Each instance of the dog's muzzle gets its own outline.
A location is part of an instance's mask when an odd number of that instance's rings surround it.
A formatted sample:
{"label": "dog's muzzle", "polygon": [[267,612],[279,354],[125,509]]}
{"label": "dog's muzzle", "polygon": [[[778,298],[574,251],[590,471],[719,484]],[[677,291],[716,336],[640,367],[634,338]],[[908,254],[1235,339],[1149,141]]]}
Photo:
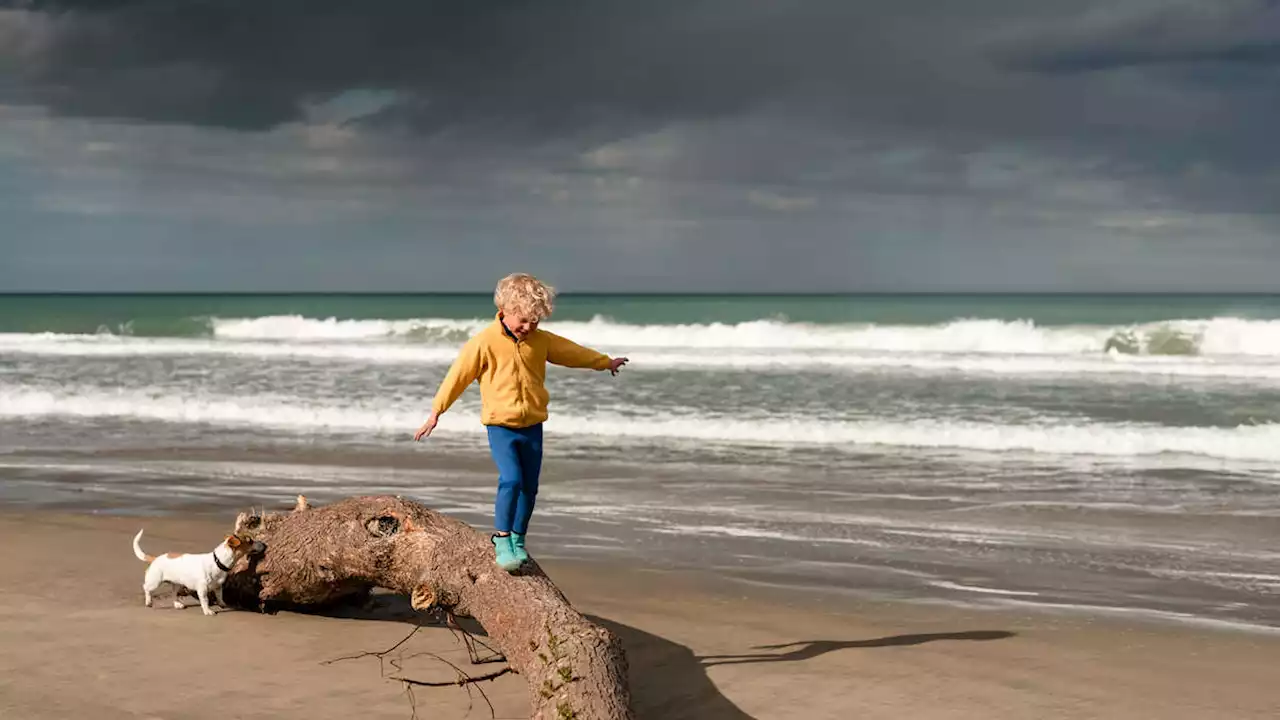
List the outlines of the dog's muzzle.
{"label": "dog's muzzle", "polygon": [[249,555],[264,555],[267,549],[266,544],[258,540],[254,540],[251,545]]}

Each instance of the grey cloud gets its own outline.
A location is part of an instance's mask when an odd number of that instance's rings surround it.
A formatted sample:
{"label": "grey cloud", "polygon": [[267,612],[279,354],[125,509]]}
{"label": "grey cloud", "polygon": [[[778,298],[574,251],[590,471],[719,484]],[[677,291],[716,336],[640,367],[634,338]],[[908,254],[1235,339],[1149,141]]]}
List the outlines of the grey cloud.
{"label": "grey cloud", "polygon": [[[223,2],[39,3],[34,7],[61,10],[28,75],[29,89],[40,102],[66,114],[187,122],[257,130],[299,118],[304,104],[357,86],[403,90],[406,100],[376,117],[380,125],[410,125],[423,132],[481,125],[543,133],[598,123],[627,125],[647,115],[724,113],[742,109],[762,87],[773,87],[766,67],[690,72],[689,61],[728,64],[759,39],[757,28],[724,39],[738,47],[700,54],[694,45],[715,32],[716,14],[701,18],[689,3],[567,0],[559,3],[447,1],[353,3],[334,1]],[[719,83],[702,85],[709,72]]]}
{"label": "grey cloud", "polygon": [[[998,143],[1023,143],[1031,152],[1072,158],[1092,152],[1142,164],[1164,177],[1201,163],[1231,167],[1258,159],[1242,149],[1258,130],[1251,118],[1280,102],[1273,78],[1259,77],[1225,88],[1209,67],[1165,75],[1096,78],[1063,76],[1058,69],[1110,69],[1171,56],[1206,62],[1238,52],[1263,52],[1275,35],[1275,3],[1246,0],[1158,3],[1137,1],[1041,6],[1002,0],[952,5],[914,0],[892,4],[834,0],[651,0],[563,0],[553,3],[465,0],[395,0],[358,4],[333,0],[188,0],[116,2],[62,1],[25,3],[26,57],[19,74],[23,97],[62,114],[263,130],[305,118],[308,106],[356,88],[391,90],[396,100],[354,121],[382,133],[395,131],[523,152],[537,143],[563,142],[583,150],[683,123],[702,123],[791,114],[805,131],[820,130],[830,139],[869,136],[901,146],[939,147],[957,156]],[[756,145],[737,162],[749,172],[763,170],[769,150]]]}
{"label": "grey cloud", "polygon": [[763,106],[785,105],[803,113],[886,122],[925,121],[945,104],[946,112],[965,113],[960,86],[947,91],[965,73],[984,84],[982,62],[962,38],[982,36],[984,24],[1021,5],[995,1],[954,9],[918,0],[892,4],[826,0],[794,1],[752,0],[561,0],[556,3],[470,0],[392,0],[358,4],[336,0],[73,2],[34,3],[25,15],[42,17],[42,39],[24,73],[29,96],[61,113],[261,129],[299,118],[306,103],[357,87],[398,90],[404,99],[368,120],[382,127],[403,127],[423,133],[458,130],[525,137],[585,133],[594,139],[623,136],[673,122],[740,116]]}
{"label": "grey cloud", "polygon": [[1120,67],[1171,64],[1213,63],[1270,65],[1280,63],[1280,4],[1272,0],[1195,0],[1142,4],[1133,10],[1122,3],[1084,16],[1076,21],[1029,32],[1012,40],[999,53],[1013,66],[1054,73],[1092,72]]}
{"label": "grey cloud", "polygon": [[[1196,87],[1137,87],[1143,84],[1026,78],[1002,65],[1044,69],[1154,52],[1150,24],[1172,27],[1159,36],[1176,45],[1180,27],[1215,38],[1189,12],[1181,25],[1137,0],[1100,6],[1040,7],[1004,0],[951,4],[910,0],[893,4],[839,0],[650,0],[562,0],[555,2],[460,0],[389,0],[360,4],[330,0],[181,0],[102,3],[64,0],[24,4],[32,37],[21,74],[25,96],[60,113],[261,130],[304,118],[307,106],[355,88],[394,90],[398,100],[360,120],[376,129],[473,137],[521,146],[558,138],[586,147],[663,128],[671,123],[733,120],[782,109],[809,121],[827,121],[833,134],[893,133],[963,150],[993,140],[1021,139],[1074,155],[1078,144],[1108,143],[1107,152],[1144,153],[1143,134],[1186,132],[1175,120],[1203,97]],[[1261,3],[1227,2],[1235,11],[1218,13],[1221,36],[1267,8]],[[1245,87],[1227,103],[1243,102]]]}
{"label": "grey cloud", "polygon": [[[677,255],[680,277],[727,283],[730,270],[756,286],[910,288],[983,286],[985,280],[1048,288],[1250,282],[1278,270],[1273,231],[1280,188],[1280,146],[1270,140],[1280,109],[1280,70],[1270,58],[1277,32],[1276,3],[1236,0],[1028,3],[1023,0],[862,2],[854,0],[431,0],[354,3],[335,0],[152,0],[0,2],[0,155],[21,159],[23,181],[1,176],[33,209],[69,221],[128,216],[150,223],[192,218],[226,227],[377,223],[390,268],[462,238],[472,249],[504,237],[619,283],[627,271],[666,278]],[[1198,242],[1233,249],[1253,261],[1233,264],[1191,248]],[[350,258],[336,231],[315,235],[334,258]],[[3,103],[33,108],[19,122]],[[726,249],[752,262],[722,265]],[[1075,270],[1061,275],[1046,265],[1056,258]],[[234,262],[229,254],[209,260],[210,268]]]}

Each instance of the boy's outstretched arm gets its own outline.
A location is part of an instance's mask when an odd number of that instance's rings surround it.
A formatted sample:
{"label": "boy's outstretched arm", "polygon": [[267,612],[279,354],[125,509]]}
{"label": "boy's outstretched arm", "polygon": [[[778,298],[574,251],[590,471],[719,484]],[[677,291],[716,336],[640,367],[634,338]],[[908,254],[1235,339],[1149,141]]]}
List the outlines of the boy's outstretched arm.
{"label": "boy's outstretched arm", "polygon": [[439,416],[446,412],[461,395],[479,376],[484,364],[479,341],[475,337],[466,343],[453,363],[433,399],[431,412],[426,422],[415,434],[414,438],[416,442],[430,435],[438,422]]}
{"label": "boy's outstretched arm", "polygon": [[579,368],[586,368],[598,370],[607,370],[616,375],[620,367],[628,362],[627,358],[613,358],[597,351],[577,344],[563,337],[543,330],[548,339],[547,358],[549,362],[566,367]]}

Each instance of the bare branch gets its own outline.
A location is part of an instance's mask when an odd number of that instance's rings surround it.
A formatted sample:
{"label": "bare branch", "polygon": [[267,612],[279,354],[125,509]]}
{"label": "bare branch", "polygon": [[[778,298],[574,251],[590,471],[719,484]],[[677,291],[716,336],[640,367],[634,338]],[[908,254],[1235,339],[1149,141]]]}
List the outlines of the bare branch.
{"label": "bare branch", "polygon": [[[417,625],[406,636],[384,651],[368,651],[323,661],[321,665],[327,665],[343,661],[374,657],[379,660],[380,676],[386,679],[397,681],[403,684],[411,706],[411,720],[416,720],[416,698],[413,692],[413,687],[445,687],[454,686],[467,688],[469,703],[467,712],[468,716],[473,706],[469,686],[476,683],[492,680],[515,671],[509,666],[481,676],[471,676],[455,664],[434,652],[424,651],[405,656],[390,658],[386,656],[400,649],[422,629],[423,625]],[[398,672],[404,672],[402,663],[420,656],[428,656],[445,664],[454,670],[457,676],[454,681],[426,681],[400,676],[388,676],[384,666],[387,662]],[[476,687],[490,709],[491,718],[496,718],[496,711],[491,701],[482,688]],[[454,635],[455,639],[459,639],[458,633],[477,642],[471,634],[459,626]],[[473,664],[478,664],[472,646],[466,645],[472,658]],[[491,659],[483,662],[495,662]]]}

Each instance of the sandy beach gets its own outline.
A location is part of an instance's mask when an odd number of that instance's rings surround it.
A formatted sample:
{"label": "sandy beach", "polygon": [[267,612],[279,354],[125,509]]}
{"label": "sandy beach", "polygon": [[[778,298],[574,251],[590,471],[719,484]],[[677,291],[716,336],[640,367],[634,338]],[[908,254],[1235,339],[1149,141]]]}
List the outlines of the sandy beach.
{"label": "sandy beach", "polygon": [[[1181,718],[1271,718],[1280,700],[1273,676],[1280,654],[1280,635],[1038,611],[1033,613],[870,602],[742,586],[691,574],[562,561],[546,563],[549,573],[579,609],[617,631],[627,645],[635,707],[641,718]],[[0,513],[0,537],[8,550],[0,558],[0,716],[17,719],[96,718],[410,718],[413,708],[399,683],[381,678],[378,659],[367,657],[328,664],[324,661],[390,647],[412,630],[412,613],[398,597],[380,597],[376,607],[344,617],[226,611],[213,618],[170,608],[163,595],[152,609],[143,608],[139,589],[142,567],[128,548],[132,533],[145,526],[147,550],[198,551],[216,541],[225,526],[209,520],[20,512]],[[425,627],[404,648],[404,675],[425,680],[452,680],[453,671],[429,651],[474,673],[459,642],[445,628]],[[418,718],[490,717],[490,709],[478,692],[449,687],[416,691]],[[482,686],[497,718],[519,718],[527,713],[521,678],[507,675]]]}
{"label": "sandy beach", "polygon": [[[1280,0],[1168,2],[316,2],[0,1],[0,720],[998,720],[1280,720],[1280,147],[1265,119],[1280,112]],[[225,607],[206,615],[189,589],[164,586],[147,608],[165,554],[211,553],[237,528]],[[205,590],[213,557],[171,578]]]}

